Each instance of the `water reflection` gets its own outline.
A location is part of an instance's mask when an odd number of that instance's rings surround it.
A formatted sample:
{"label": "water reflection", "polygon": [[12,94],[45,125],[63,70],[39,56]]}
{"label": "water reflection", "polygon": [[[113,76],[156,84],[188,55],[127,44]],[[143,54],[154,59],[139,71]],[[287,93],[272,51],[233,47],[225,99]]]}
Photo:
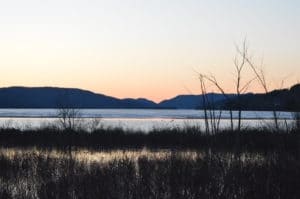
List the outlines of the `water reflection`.
{"label": "water reflection", "polygon": [[[200,129],[204,129],[205,122],[204,119],[173,119],[153,118],[143,119],[135,118],[137,119],[129,118],[101,118],[100,122],[98,127],[107,128],[113,128],[117,127],[122,128],[126,130],[137,131],[149,132],[149,131],[157,128],[161,129],[174,128],[199,127]],[[58,118],[0,118],[0,127],[6,128],[10,127],[22,129],[41,128],[47,126],[52,126],[58,125]],[[275,122],[271,119],[243,119],[242,122],[242,127],[265,127],[272,126]],[[222,129],[230,127],[230,119],[220,119],[220,128]],[[85,118],[80,121],[83,127],[89,128],[89,124],[94,119],[90,118]],[[279,123],[284,129],[286,125],[290,126],[293,121],[281,119]],[[234,120],[235,125],[237,125],[237,120]]]}

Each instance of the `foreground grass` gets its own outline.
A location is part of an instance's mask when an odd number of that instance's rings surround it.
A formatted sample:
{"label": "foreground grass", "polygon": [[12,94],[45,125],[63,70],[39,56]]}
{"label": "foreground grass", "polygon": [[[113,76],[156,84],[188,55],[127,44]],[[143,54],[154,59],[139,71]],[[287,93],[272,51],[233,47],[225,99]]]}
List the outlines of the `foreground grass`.
{"label": "foreground grass", "polygon": [[265,129],[245,129],[240,132],[224,130],[215,134],[205,134],[197,128],[175,129],[157,129],[148,133],[136,132],[132,133],[121,129],[97,129],[91,132],[80,130],[60,130],[56,128],[44,128],[42,129],[23,130],[13,129],[0,129],[0,198],[40,198],[54,198],[65,199],[86,198],[90,199],[97,198],[127,198],[137,199],[158,198],[164,199],[215,198],[265,198],[300,198],[300,131],[296,129],[282,132]]}
{"label": "foreground grass", "polygon": [[[95,152],[87,151],[70,154],[64,151],[42,151],[35,149],[26,150],[1,148],[0,157],[0,198],[87,198],[92,199],[97,198],[168,198],[172,199],[177,198],[252,198],[300,198],[300,164],[297,158],[289,154],[284,153],[256,154],[252,153],[242,154],[237,158],[233,157],[231,153],[225,154],[207,152],[187,151],[176,152],[172,151],[123,151]],[[88,158],[94,155],[98,157],[102,154],[104,158],[107,152],[110,159]],[[86,156],[80,156],[83,152]],[[123,155],[113,155],[114,153]]]}

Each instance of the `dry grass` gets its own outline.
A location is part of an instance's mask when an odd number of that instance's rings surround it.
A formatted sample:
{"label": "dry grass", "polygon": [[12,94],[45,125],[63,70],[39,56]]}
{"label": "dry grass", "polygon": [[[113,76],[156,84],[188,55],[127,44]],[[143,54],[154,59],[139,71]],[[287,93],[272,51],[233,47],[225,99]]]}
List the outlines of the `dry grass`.
{"label": "dry grass", "polygon": [[188,150],[184,151],[164,150],[154,151],[146,149],[138,150],[116,150],[106,151],[84,150],[75,150],[71,152],[60,150],[43,150],[35,148],[28,149],[14,148],[0,148],[0,198],[90,198],[176,198],[300,198],[300,168],[299,159],[291,154],[270,153],[266,154],[256,153],[242,153],[238,157],[231,153],[224,153],[208,151],[194,151]]}

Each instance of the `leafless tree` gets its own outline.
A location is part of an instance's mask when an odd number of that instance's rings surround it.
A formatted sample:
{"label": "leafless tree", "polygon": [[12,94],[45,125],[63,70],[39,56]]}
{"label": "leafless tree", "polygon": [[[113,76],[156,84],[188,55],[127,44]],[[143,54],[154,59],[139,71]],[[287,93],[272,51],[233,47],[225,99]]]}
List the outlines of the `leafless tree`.
{"label": "leafless tree", "polygon": [[102,128],[101,123],[101,119],[103,118],[99,117],[95,117],[93,118],[89,118],[88,122],[86,124],[85,122],[86,129],[87,129],[91,132],[93,132],[100,128]]}
{"label": "leafless tree", "polygon": [[[236,133],[236,153],[239,154],[240,142],[240,135],[242,124],[242,100],[241,95],[245,93],[251,84],[257,77],[255,76],[245,81],[246,78],[243,77],[244,71],[248,62],[246,61],[249,59],[247,43],[246,38],[242,43],[241,47],[237,46],[236,47],[237,54],[234,59],[235,75],[236,78],[235,81],[236,98],[232,99],[225,91],[222,87],[217,80],[215,76],[210,75],[199,74],[200,81],[201,85],[202,94],[204,95],[203,100],[205,101],[204,108],[205,118],[207,118],[207,110],[205,105],[209,103],[209,100],[204,96],[207,96],[206,90],[204,82],[206,80],[211,83],[222,93],[226,100],[229,111],[230,117],[230,126],[232,131],[234,131],[233,112],[233,102],[235,102],[235,107],[238,112],[238,121]],[[210,121],[214,121],[211,125],[212,130],[216,130],[213,125],[214,124],[219,124],[220,119],[214,115],[215,111],[210,112]],[[206,132],[209,126],[205,123],[206,127]],[[209,110],[211,111],[211,106]],[[216,118],[217,120],[212,119]]]}
{"label": "leafless tree", "polygon": [[[238,113],[238,121],[237,130],[240,131],[241,129],[242,114],[241,99],[241,95],[246,92],[250,85],[257,77],[255,76],[246,81],[242,81],[244,71],[247,63],[248,63],[247,60],[249,60],[247,41],[246,42],[246,38],[243,42],[241,47],[240,48],[237,44],[236,47],[237,54],[234,59],[235,74],[236,78],[235,80],[235,84],[236,96],[237,94],[236,100],[234,100],[237,104],[236,109],[237,107]],[[226,99],[228,106],[230,116],[231,130],[234,130],[233,117],[232,104],[232,100],[225,91],[222,87],[217,80],[215,76],[211,75],[208,75],[200,74],[201,78],[208,80],[211,83],[223,94]]]}
{"label": "leafless tree", "polygon": [[81,119],[81,113],[80,109],[76,109],[74,105],[71,102],[71,100],[68,92],[66,91],[60,94],[57,103],[57,115],[59,126],[64,130],[74,130],[78,128],[80,128],[82,122]]}
{"label": "leafless tree", "polygon": [[72,108],[68,107],[61,107],[57,109],[59,110],[58,111],[57,115],[59,122],[60,126],[65,130],[74,130],[80,127],[81,119],[81,114],[79,109]]}
{"label": "leafless tree", "polygon": [[251,79],[245,82],[247,83],[242,84],[243,70],[244,70],[247,63],[247,61],[246,61],[248,58],[249,57],[248,52],[247,40],[245,38],[242,45],[240,48],[237,44],[236,47],[236,51],[239,53],[236,53],[240,56],[236,56],[234,60],[234,64],[236,72],[236,81],[235,79],[236,85],[237,102],[238,116],[238,126],[237,128],[239,132],[241,129],[242,112],[241,101],[241,94],[242,94],[248,90],[249,85],[258,77],[250,78]]}
{"label": "leafless tree", "polygon": [[201,74],[199,74],[200,86],[201,86],[202,98],[202,104],[204,112],[205,126],[205,130],[206,134],[209,134],[210,130],[208,118],[207,109],[208,108],[207,105],[207,99],[205,81],[205,77]]}
{"label": "leafless tree", "polygon": [[199,74],[199,77],[202,94],[202,105],[204,112],[205,126],[205,130],[207,134],[210,133],[216,134],[219,130],[221,117],[222,113],[222,110],[216,110],[215,107],[215,103],[213,99],[208,99],[208,96],[206,91],[206,87],[205,80],[207,80],[207,78],[205,75],[201,74]]}
{"label": "leafless tree", "polygon": [[[263,68],[263,61],[260,66],[261,67],[257,67],[253,62],[247,52],[245,55],[245,48],[240,49],[242,48],[236,47],[237,51],[240,56],[244,57],[244,61],[249,65],[251,69],[254,73],[256,78],[262,87],[264,91],[267,94],[269,92],[268,85]],[[277,131],[279,130],[278,117],[276,109],[276,105],[274,101],[273,104],[273,115],[275,127]],[[248,47],[247,46],[246,39],[244,42],[244,46]]]}
{"label": "leafless tree", "polygon": [[[217,87],[217,88],[223,95],[226,99],[227,103],[228,101],[229,103],[230,99],[228,95],[218,82],[216,78],[212,75],[210,76],[202,74],[199,74],[200,78],[200,79],[207,80]],[[234,130],[233,119],[233,114],[230,102],[229,105],[230,121],[231,130],[233,131]],[[208,102],[207,103],[208,105]]]}

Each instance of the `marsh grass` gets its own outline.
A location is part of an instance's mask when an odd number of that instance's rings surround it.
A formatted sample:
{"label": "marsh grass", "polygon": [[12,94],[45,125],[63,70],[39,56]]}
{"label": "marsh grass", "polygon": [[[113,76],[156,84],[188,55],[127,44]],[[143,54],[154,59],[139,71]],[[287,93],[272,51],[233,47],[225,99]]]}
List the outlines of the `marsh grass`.
{"label": "marsh grass", "polygon": [[80,130],[74,131],[49,128],[25,130],[0,128],[0,198],[37,198],[41,199],[52,198],[86,198],[90,199],[97,198],[141,198],[145,199],[150,198],[172,199],[176,198],[252,198],[300,198],[300,137],[298,128],[293,128],[289,131],[275,132],[266,128],[241,130],[239,138],[240,146],[240,153],[235,153],[234,146],[235,142],[234,138],[235,132],[231,130],[223,130],[215,134],[206,134],[196,127],[188,128],[182,129],[177,128],[169,129],[156,129],[148,133],[137,132],[131,133],[122,129],[97,129],[91,132]]}
{"label": "marsh grass", "polygon": [[[220,152],[229,152],[234,150],[235,142],[234,137],[236,132],[229,129],[225,129],[216,134],[207,134],[197,127],[187,127],[183,129],[179,128],[165,129],[155,129],[149,133],[139,132],[131,132],[119,128],[103,129],[99,128],[91,132],[82,130],[73,131],[67,130],[62,130],[55,128],[47,128],[23,130],[11,128],[0,129],[0,146],[7,147],[13,147],[30,148],[35,147],[45,149],[58,149],[63,150],[67,149],[76,150],[82,149],[97,150],[105,150],[126,149],[139,150],[145,147],[149,149],[162,149],[201,150],[216,150]],[[241,130],[239,137],[239,144],[241,152],[248,151],[252,152],[285,151],[295,152],[299,145],[300,133],[299,128],[290,128],[289,131],[283,130],[274,132],[273,128],[245,128]]]}
{"label": "marsh grass", "polygon": [[0,155],[0,198],[107,198],[211,198],[298,198],[300,194],[300,167],[298,159],[294,156],[284,153],[271,153],[267,154],[251,153],[244,153],[240,159],[230,158],[231,154],[193,151],[182,151],[166,150],[162,151],[140,150],[126,151],[122,150],[108,151],[78,151],[70,158],[67,152],[55,150],[40,150],[35,148],[23,150],[19,149],[8,149],[2,148]]}

